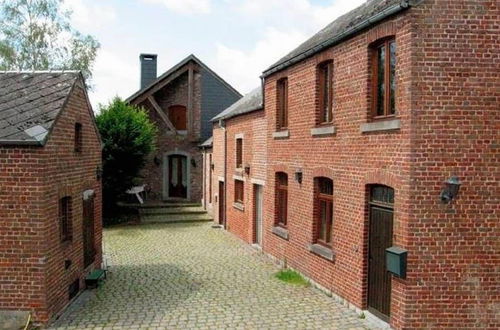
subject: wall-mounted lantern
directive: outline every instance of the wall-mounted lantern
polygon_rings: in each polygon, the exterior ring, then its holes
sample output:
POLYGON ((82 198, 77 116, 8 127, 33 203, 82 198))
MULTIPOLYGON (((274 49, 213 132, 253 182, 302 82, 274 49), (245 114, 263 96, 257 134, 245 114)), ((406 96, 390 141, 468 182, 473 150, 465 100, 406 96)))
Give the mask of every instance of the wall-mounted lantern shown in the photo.
POLYGON ((300 185, 302 182, 303 178, 303 174, 302 169, 298 169, 295 173, 295 179, 300 185))
POLYGON ((447 204, 449 203, 458 195, 461 183, 458 177, 457 176, 453 176, 451 177, 445 181, 445 187, 442 191, 440 195, 440 198, 443 203, 447 204))
POLYGON ((191 165, 196 168, 197 164, 196 165, 196 160, 193 158, 191 158, 191 165))
POLYGON ((251 174, 250 173, 250 165, 246 164, 248 165, 245 165, 244 170, 247 175, 251 174))
POLYGON ((215 164, 213 163, 210 165, 212 170, 214 170, 215 166, 215 164))
POLYGON ((160 164, 160 158, 157 156, 155 156, 153 160, 154 160, 154 162, 158 167, 160 164))
POLYGON ((96 171, 96 179, 99 180, 102 178, 103 174, 103 170, 101 166, 99 166, 101 165, 97 166, 96 171))

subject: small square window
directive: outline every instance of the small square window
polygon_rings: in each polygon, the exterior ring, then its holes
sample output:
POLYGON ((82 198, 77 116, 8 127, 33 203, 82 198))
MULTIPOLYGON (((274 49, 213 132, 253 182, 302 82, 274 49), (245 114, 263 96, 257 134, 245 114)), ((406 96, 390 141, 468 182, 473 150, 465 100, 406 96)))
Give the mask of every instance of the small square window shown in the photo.
POLYGON ((244 204, 244 182, 240 180, 235 180, 234 183, 235 194, 234 198, 234 202, 237 203, 244 204))

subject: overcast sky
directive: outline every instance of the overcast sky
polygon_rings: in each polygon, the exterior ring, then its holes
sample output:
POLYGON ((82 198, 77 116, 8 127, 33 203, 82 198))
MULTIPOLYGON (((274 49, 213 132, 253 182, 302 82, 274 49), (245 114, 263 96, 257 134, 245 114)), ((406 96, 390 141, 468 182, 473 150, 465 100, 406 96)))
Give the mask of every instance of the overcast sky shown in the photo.
POLYGON ((139 89, 139 53, 158 53, 158 74, 162 73, 190 54, 194 54, 244 95, 259 84, 259 77, 263 70, 339 16, 365 2, 367 0, 65 0, 67 5, 73 9, 73 26, 81 32, 93 35, 102 43, 94 69, 93 83, 95 87, 90 97, 96 111, 98 103, 105 104, 116 95, 126 98, 139 89))

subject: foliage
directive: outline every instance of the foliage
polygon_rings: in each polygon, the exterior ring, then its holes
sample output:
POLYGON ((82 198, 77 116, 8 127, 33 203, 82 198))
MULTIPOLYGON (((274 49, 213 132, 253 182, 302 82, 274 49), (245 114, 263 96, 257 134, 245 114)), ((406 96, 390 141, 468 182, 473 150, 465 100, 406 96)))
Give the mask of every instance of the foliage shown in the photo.
POLYGON ((87 81, 91 78, 91 70, 100 46, 97 40, 89 35, 83 35, 71 27, 69 23, 71 12, 63 9, 63 0, 0 0, 0 70, 47 70, 51 69, 62 70, 81 70, 87 81))
POLYGON ((284 269, 275 274, 275 277, 282 281, 290 284, 297 285, 305 286, 309 285, 309 282, 303 278, 301 274, 300 274, 295 271, 288 269, 284 269))
POLYGON ((141 169, 145 166, 147 156, 154 150, 157 128, 149 119, 148 115, 144 110, 128 104, 119 98, 115 98, 107 106, 101 107, 100 114, 95 118, 104 144, 103 151, 103 192, 105 211, 111 211, 116 208, 116 203, 124 194, 126 190, 139 183, 141 169))

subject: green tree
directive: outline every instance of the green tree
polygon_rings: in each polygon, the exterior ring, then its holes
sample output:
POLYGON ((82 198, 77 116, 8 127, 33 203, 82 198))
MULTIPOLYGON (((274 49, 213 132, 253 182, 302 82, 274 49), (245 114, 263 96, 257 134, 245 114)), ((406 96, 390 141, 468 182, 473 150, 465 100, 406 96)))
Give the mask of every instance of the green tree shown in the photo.
POLYGON ((146 112, 138 107, 128 104, 119 98, 114 98, 107 106, 101 107, 100 112, 96 117, 97 125, 101 135, 104 146, 103 151, 103 192, 105 216, 109 216, 116 208, 116 203, 124 194, 126 190, 139 183, 141 170, 145 165, 147 157, 155 148, 155 143, 157 128, 150 120, 146 112))
POLYGON ((62 8, 63 0, 0 0, 0 70, 47 70, 51 69, 64 70, 81 70, 87 81, 92 77, 91 70, 100 46, 97 40, 89 35, 84 35, 73 29, 69 23, 71 12, 62 8))

